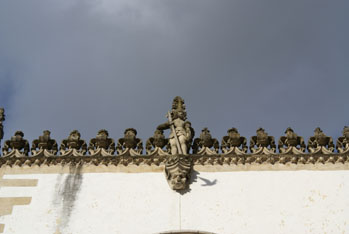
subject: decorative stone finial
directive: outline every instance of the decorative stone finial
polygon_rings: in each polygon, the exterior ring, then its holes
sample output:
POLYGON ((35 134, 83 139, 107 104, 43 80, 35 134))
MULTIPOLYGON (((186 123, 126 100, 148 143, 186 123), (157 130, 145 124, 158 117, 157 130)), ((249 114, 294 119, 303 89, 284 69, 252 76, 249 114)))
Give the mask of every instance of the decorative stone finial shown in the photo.
POLYGON ((196 138, 194 141, 192 148, 193 150, 193 154, 206 155, 211 155, 218 154, 219 148, 219 143, 217 139, 213 138, 212 137, 208 128, 204 128, 201 133, 200 136, 200 138, 196 138))
POLYGON ((73 130, 68 137, 68 138, 63 140, 60 147, 60 152, 62 156, 82 156, 86 154, 87 150, 87 145, 85 141, 85 140, 80 139, 81 135, 79 131, 77 130, 73 130))
POLYGON ((116 147, 118 155, 125 155, 138 156, 142 154, 143 148, 142 140, 136 137, 137 133, 136 129, 132 128, 127 128, 124 132, 124 137, 119 139, 116 147))
POLYGON ((318 126, 314 131, 314 136, 310 137, 308 141, 308 151, 312 153, 319 153, 328 154, 332 154, 334 150, 334 144, 332 138, 333 137, 326 136, 323 132, 318 126))
POLYGON ((43 135, 38 137, 38 139, 35 139, 32 143, 32 147, 31 151, 33 156, 43 155, 46 156, 53 156, 57 154, 58 148, 56 141, 50 137, 51 132, 49 130, 45 130, 44 132, 43 130, 43 135))
POLYGON ((294 132, 292 128, 288 127, 285 132, 285 136, 281 136, 278 142, 278 146, 279 150, 280 153, 295 154, 303 154, 305 151, 306 145, 305 147, 304 139, 300 136, 299 136, 295 133, 294 132))
POLYGON ((252 136, 250 140, 250 149, 253 154, 271 154, 275 153, 276 148, 275 141, 273 136, 268 136, 268 135, 263 128, 259 128, 256 132, 257 133, 256 136, 252 136))
POLYGON ((349 126, 345 126, 342 132, 343 135, 337 139, 336 146, 337 151, 340 153, 345 153, 349 152, 349 126))
POLYGON ((239 134, 238 130, 236 128, 232 128, 227 131, 228 135, 222 138, 221 147, 222 152, 227 155, 230 154, 243 155, 247 153, 247 148, 248 150, 247 143, 247 139, 239 134))
POLYGON ((109 135, 108 131, 104 129, 100 130, 99 130, 95 138, 91 139, 88 148, 91 155, 92 156, 110 156, 114 154, 115 150, 115 144, 114 140, 108 137, 109 135))
POLYGON ((179 155, 168 156, 166 163, 165 161, 165 170, 166 178, 171 189, 176 190, 183 190, 188 188, 189 183, 191 174, 192 166, 192 162, 191 158, 179 155))
POLYGON ((170 151, 170 148, 169 139, 165 138, 164 133, 163 135, 163 130, 157 130, 159 129, 155 130, 153 137, 151 137, 147 140, 146 145, 146 153, 149 155, 169 155, 170 151))
POLYGON ((5 141, 5 143, 3 149, 3 155, 4 157, 8 157, 15 156, 20 157, 28 155, 29 151, 29 142, 25 139, 24 138, 24 133, 21 131, 16 131, 14 135, 15 136, 12 136, 10 140, 5 141))

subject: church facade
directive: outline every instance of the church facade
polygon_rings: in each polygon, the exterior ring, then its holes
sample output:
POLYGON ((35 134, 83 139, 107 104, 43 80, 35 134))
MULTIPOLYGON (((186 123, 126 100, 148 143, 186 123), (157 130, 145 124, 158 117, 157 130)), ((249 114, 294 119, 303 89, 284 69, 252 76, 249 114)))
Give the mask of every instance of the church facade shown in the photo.
MULTIPOLYGON (((159 125, 152 136, 145 143, 137 137, 137 129, 129 128, 125 130, 124 137, 116 141, 110 138, 107 130, 103 129, 87 143, 77 130, 72 131, 60 144, 50 137, 48 129, 30 144, 21 131, 17 131, 12 138, 3 140, 0 162, 0 233, 60 233, 85 234, 100 233, 141 234, 180 233, 184 234, 205 233, 225 234, 244 233, 349 233, 349 184, 349 127, 344 127, 343 136, 334 140, 318 127, 307 142, 289 127, 277 141, 261 127, 249 140, 241 135, 236 128, 230 128, 220 142, 212 137, 208 129, 204 128, 197 138, 187 116, 184 100, 180 97, 175 97, 165 123, 159 125), (167 128, 170 132, 168 136, 164 133, 167 128)), ((5 117, 4 110, 0 108, 0 140, 2 139, 5 117)))

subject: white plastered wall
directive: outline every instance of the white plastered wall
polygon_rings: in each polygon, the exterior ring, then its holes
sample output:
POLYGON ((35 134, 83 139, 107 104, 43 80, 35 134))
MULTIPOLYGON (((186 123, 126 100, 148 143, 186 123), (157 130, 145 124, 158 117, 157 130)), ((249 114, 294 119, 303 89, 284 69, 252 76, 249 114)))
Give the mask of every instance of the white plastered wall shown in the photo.
POLYGON ((52 233, 83 234, 109 233, 132 234, 149 234, 175 230, 198 230, 220 234, 290 233, 349 233, 349 170, 329 171, 304 171, 246 171, 224 172, 196 172, 193 176, 195 181, 190 185, 190 191, 180 194, 170 189, 163 173, 158 172, 132 173, 84 173, 80 175, 56 174, 5 174, 2 179, 38 179, 38 185, 34 187, 0 187, 0 197, 32 197, 30 205, 14 206, 12 214, 0 217, 0 223, 5 224, 4 233, 12 233, 21 234, 25 233, 46 234, 52 233))

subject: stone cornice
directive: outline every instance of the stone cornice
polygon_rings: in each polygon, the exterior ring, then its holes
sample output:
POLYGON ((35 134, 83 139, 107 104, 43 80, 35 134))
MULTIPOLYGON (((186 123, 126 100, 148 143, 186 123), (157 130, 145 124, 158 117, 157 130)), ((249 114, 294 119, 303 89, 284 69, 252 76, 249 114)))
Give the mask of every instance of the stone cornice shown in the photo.
MULTIPOLYGON (((203 166, 208 165, 240 165, 251 164, 257 165, 292 164, 296 165, 303 164, 340 164, 349 163, 349 153, 342 153, 340 154, 334 153, 332 154, 304 154, 300 155, 290 154, 271 154, 273 155, 259 154, 233 155, 193 155, 181 156, 181 157, 190 159, 194 165, 199 165, 203 166)), ((20 167, 25 166, 60 165, 92 165, 97 166, 102 165, 107 166, 111 165, 115 166, 122 165, 124 166, 133 165, 137 166, 142 165, 150 165, 157 166, 164 165, 170 156, 158 155, 146 156, 148 155, 140 156, 50 156, 41 155, 37 156, 22 156, 0 157, 0 167, 9 166, 9 167, 16 166, 20 167)))

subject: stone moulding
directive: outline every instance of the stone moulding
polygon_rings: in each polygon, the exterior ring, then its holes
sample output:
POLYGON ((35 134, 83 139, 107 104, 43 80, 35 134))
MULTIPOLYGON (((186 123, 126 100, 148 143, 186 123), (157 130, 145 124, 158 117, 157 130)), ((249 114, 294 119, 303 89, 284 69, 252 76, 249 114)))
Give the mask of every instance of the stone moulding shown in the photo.
MULTIPOLYGON (((127 156, 103 156, 99 155, 87 156, 73 156, 72 152, 64 156, 46 156, 42 154, 35 156, 27 156, 18 153, 14 153, 5 157, 0 157, 0 167, 7 166, 21 166, 61 165, 63 166, 68 164, 73 165, 77 164, 94 165, 106 165, 104 166, 112 165, 116 166, 121 165, 125 166, 132 165, 165 165, 166 160, 170 159, 173 156, 161 155, 127 156)), ((333 154, 301 154, 297 155, 293 154, 257 154, 235 155, 227 155, 223 154, 211 155, 187 155, 184 157, 192 160, 193 165, 227 165, 250 164, 288 164, 322 164, 329 163, 334 164, 341 163, 339 164, 349 163, 349 152, 344 153, 333 154)))

